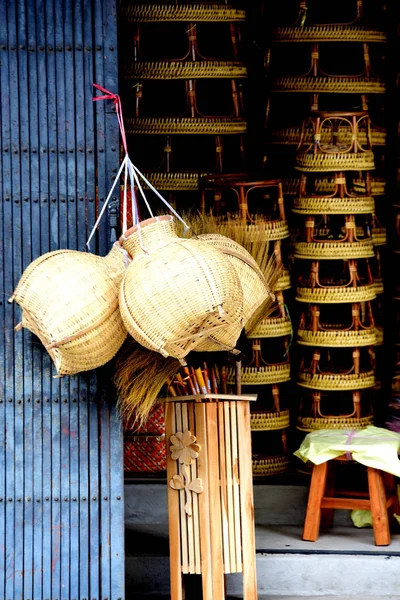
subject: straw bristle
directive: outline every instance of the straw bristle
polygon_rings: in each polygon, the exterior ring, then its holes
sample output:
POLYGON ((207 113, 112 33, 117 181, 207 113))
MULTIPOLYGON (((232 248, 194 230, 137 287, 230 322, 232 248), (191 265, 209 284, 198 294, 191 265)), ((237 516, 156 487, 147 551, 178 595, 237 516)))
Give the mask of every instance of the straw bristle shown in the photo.
POLYGON ((118 406, 125 420, 133 420, 136 425, 141 426, 147 419, 151 410, 155 404, 163 385, 178 373, 180 365, 179 361, 175 359, 162 357, 159 353, 148 350, 130 340, 117 362, 114 380, 118 394, 118 406))

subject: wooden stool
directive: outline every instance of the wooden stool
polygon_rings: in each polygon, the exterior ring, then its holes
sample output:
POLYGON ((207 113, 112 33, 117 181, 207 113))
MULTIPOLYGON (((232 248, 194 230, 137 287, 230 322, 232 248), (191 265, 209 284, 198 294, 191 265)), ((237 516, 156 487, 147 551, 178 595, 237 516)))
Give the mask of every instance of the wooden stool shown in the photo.
MULTIPOLYGON (((400 515, 400 507, 393 475, 371 467, 367 467, 368 483, 369 492, 365 493, 352 490, 344 492, 342 497, 336 497, 334 481, 331 475, 332 461, 328 461, 319 465, 314 465, 312 473, 309 495, 303 533, 303 540, 314 541, 318 539, 321 517, 324 517, 324 525, 328 526, 332 525, 334 509, 365 510, 371 510, 375 544, 376 546, 390 545, 389 517, 393 517, 394 512, 400 515)), ((333 460, 347 461, 345 456, 333 460)))

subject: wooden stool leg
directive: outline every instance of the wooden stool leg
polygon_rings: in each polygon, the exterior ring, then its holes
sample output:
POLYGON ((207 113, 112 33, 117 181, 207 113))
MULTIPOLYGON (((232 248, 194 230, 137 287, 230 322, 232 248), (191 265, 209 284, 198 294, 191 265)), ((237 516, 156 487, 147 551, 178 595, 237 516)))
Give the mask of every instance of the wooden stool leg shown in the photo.
POLYGON ((389 521, 389 525, 393 518, 394 514, 400 515, 400 504, 397 486, 394 476, 390 473, 382 472, 383 480, 386 492, 387 497, 389 501, 388 509, 389 521))
POLYGON ((328 466, 328 462, 325 462, 320 465, 314 465, 312 474, 310 487, 303 533, 303 539, 307 541, 315 541, 318 539, 321 517, 321 501, 324 495, 326 485, 328 466))
MULTIPOLYGON (((325 489, 325 496, 329 497, 333 497, 335 492, 336 466, 335 461, 331 461, 331 462, 327 471, 327 477, 325 489)), ((327 529, 333 527, 334 512, 334 508, 323 508, 321 511, 321 527, 327 529)))
POLYGON ((368 466, 368 481, 373 527, 374 533, 375 545, 379 546, 388 545, 390 544, 390 536, 388 515, 386 503, 386 496, 383 482, 382 473, 378 470, 368 466))

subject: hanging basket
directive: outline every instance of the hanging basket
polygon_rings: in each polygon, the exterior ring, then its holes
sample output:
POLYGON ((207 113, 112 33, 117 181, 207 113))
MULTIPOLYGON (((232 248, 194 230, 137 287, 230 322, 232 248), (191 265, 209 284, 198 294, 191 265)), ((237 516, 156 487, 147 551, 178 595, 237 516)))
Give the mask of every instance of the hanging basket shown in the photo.
POLYGON ((229 259, 219 250, 199 240, 178 238, 172 217, 164 216, 149 219, 128 230, 121 240, 124 248, 133 259, 125 275, 120 291, 120 309, 123 320, 129 332, 135 340, 148 349, 159 352, 163 355, 182 359, 208 337, 219 329, 237 326, 238 336, 243 325, 243 291, 237 274, 229 259))
POLYGON ((51 356, 59 375, 71 375, 96 368, 106 363, 116 354, 126 337, 127 333, 122 321, 118 305, 118 297, 121 282, 129 260, 125 251, 116 243, 106 257, 102 258, 92 254, 69 250, 60 250, 45 254, 32 262, 24 272, 10 301, 14 300, 22 307, 22 321, 19 327, 25 327, 38 336, 51 356))

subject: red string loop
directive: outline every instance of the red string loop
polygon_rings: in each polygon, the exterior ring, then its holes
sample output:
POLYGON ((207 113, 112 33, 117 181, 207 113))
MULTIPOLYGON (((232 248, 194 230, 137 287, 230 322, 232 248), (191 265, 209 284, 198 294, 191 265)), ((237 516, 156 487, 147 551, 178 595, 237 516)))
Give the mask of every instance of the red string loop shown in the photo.
POLYGON ((101 96, 96 96, 92 98, 93 101, 104 100, 112 100, 116 108, 116 112, 120 130, 123 145, 126 155, 128 155, 127 144, 124 123, 123 124, 122 106, 120 96, 111 92, 103 87, 97 84, 93 83, 93 87, 94 87, 105 94, 101 96))

